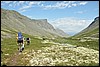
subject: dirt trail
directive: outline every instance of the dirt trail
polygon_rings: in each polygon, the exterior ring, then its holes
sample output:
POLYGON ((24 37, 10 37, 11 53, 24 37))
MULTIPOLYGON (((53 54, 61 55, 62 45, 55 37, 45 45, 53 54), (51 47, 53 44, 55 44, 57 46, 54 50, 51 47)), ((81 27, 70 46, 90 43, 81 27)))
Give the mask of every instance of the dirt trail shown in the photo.
POLYGON ((19 60, 18 58, 19 56, 19 52, 18 51, 13 55, 12 55, 9 62, 9 66, 16 66, 19 60))

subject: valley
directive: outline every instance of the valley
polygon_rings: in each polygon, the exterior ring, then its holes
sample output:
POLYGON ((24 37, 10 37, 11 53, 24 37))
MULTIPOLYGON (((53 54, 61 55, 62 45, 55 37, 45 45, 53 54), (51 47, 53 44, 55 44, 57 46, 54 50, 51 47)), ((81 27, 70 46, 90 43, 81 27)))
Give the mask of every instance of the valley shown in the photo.
POLYGON ((1 66, 38 66, 99 66, 99 17, 96 17, 92 23, 86 28, 77 34, 76 34, 73 36, 71 36, 67 34, 61 30, 59 29, 55 29, 52 25, 48 23, 47 19, 42 19, 38 20, 34 19, 31 19, 25 16, 24 16, 17 12, 12 10, 9 10, 1 9, 1 66), (27 37, 31 38, 31 42, 30 45, 26 45, 25 43, 25 48, 22 53, 19 53, 18 48, 18 46, 16 40, 16 35, 20 30, 25 38, 27 38, 27 37))

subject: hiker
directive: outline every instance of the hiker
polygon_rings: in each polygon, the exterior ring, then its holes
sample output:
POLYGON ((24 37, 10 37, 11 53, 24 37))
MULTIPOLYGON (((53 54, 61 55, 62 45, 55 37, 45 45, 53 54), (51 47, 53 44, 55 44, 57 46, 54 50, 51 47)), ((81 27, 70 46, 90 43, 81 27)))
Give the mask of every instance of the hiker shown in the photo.
POLYGON ((28 46, 30 43, 30 38, 26 38, 26 42, 28 46))
POLYGON ((23 49, 24 51, 24 47, 23 36, 21 32, 18 32, 17 37, 17 44, 19 47, 18 49, 21 53, 23 49))

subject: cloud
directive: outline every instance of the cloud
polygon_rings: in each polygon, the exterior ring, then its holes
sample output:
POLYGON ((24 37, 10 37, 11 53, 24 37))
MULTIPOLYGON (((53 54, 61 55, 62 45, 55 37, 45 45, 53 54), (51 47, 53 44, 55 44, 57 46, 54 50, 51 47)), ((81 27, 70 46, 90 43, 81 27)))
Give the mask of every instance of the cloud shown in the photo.
POLYGON ((26 5, 22 7, 18 10, 23 10, 33 7, 30 5, 26 5))
POLYGON ((9 4, 9 7, 12 7, 12 4, 9 4))
POLYGON ((18 9, 21 11, 24 10, 25 12, 25 10, 33 7, 33 5, 38 5, 42 3, 42 1, 29 1, 31 2, 27 1, 27 5, 25 5, 18 9))
POLYGON ((7 3, 8 4, 12 2, 13 1, 2 1, 3 3, 7 3))
POLYGON ((25 1, 19 1, 19 4, 21 4, 25 3, 25 1))
POLYGON ((1 2, 1 6, 5 5, 4 4, 2 0, 1 2))
POLYGON ((41 4, 41 1, 33 1, 28 3, 30 4, 28 5, 37 5, 41 4))
POLYGON ((41 3, 45 3, 42 1, 1 1, 1 5, 3 6, 4 5, 8 5, 10 7, 15 7, 20 6, 19 10, 20 10, 23 11, 21 10, 26 11, 24 10, 32 7, 34 6, 32 5, 36 5, 37 6, 41 4, 41 3))
POLYGON ((19 6, 25 3, 25 1, 2 1, 2 4, 7 5, 7 3, 9 7, 14 7, 19 6))
POLYGON ((43 6, 43 4, 42 4, 43 9, 51 9, 55 7, 51 5, 49 5, 43 6))
POLYGON ((57 2, 51 5, 52 4, 45 5, 45 7, 43 3, 41 6, 44 10, 45 9, 61 9, 74 7, 87 4, 89 2, 83 1, 82 2, 76 1, 59 1, 61 2, 57 2))
POLYGON ((49 10, 48 9, 64 9, 64 8, 71 8, 71 7, 76 7, 76 6, 84 5, 87 4, 88 2, 84 1, 81 2, 81 1, 56 1, 52 3, 52 2, 49 1, 1 1, 1 5, 6 5, 7 4, 9 5, 9 7, 16 7, 16 6, 20 6, 19 10, 21 11, 21 10, 25 10, 34 7, 34 6, 37 6, 43 9, 49 10), (12 3, 12 6, 11 6, 12 3), (50 3, 49 2, 50 2, 50 3), (9 4, 10 4, 10 5, 9 4))
POLYGON ((72 35, 79 32, 88 26, 92 21, 90 20, 82 19, 71 17, 65 17, 67 18, 63 18, 57 19, 56 20, 49 22, 56 28, 60 28, 61 29, 65 32, 69 34, 73 34, 72 35))
POLYGON ((42 5, 43 10, 44 9, 62 9, 67 7, 71 7, 71 5, 69 4, 76 2, 74 1, 62 1, 58 2, 54 3, 56 4, 50 5, 44 5, 46 6, 42 5))
POLYGON ((72 7, 73 6, 69 5, 68 8, 72 7))
POLYGON ((24 1, 15 1, 16 6, 19 6, 24 4, 26 2, 24 1))
POLYGON ((78 4, 80 5, 84 5, 88 3, 89 2, 85 2, 85 0, 83 3, 83 1, 78 4))
POLYGON ((13 5, 14 4, 18 1, 13 1, 13 5))
POLYGON ((72 4, 72 6, 77 6, 77 4, 72 4))
POLYGON ((29 2, 29 5, 31 5, 35 4, 35 2, 29 2))
POLYGON ((2 6, 6 4, 9 4, 13 1, 1 1, 1 6, 2 6))

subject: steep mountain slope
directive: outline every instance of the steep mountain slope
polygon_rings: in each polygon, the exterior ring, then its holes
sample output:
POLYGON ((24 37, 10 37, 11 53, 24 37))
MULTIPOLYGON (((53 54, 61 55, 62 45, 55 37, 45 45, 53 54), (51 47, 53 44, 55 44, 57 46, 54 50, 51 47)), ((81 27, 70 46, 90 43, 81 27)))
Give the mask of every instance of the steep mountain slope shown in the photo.
POLYGON ((58 33, 61 35, 63 36, 61 37, 67 37, 65 36, 70 37, 68 34, 64 33, 64 31, 61 31, 63 30, 57 28, 56 31, 58 33))
MULTIPOLYGON (((15 32, 21 31, 21 32, 35 36, 43 36, 50 37, 59 36, 63 36, 64 35, 60 34, 57 32, 56 31, 52 25, 48 23, 47 19, 42 19, 38 20, 34 19, 31 19, 25 16, 24 16, 13 10, 9 10, 1 9, 1 30, 2 32, 1 33, 5 31, 17 31, 15 32)), ((66 37, 68 36, 66 35, 65 35, 66 37)))
POLYGON ((79 33, 74 36, 75 37, 80 37, 78 38, 85 37, 90 37, 99 38, 99 17, 96 17, 92 23, 85 29, 83 30, 79 33))

